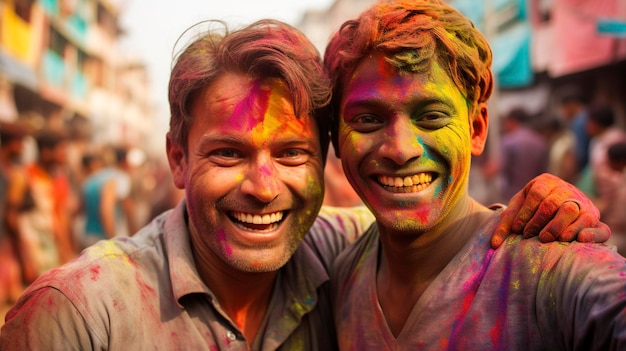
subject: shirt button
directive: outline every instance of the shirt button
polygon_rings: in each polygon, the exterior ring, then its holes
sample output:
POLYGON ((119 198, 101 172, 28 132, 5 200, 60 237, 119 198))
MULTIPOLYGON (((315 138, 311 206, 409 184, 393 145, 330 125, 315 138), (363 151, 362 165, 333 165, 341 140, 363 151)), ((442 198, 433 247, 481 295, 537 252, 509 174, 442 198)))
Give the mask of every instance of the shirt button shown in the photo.
POLYGON ((238 338, 237 337, 232 331, 228 331, 226 335, 229 340, 234 341, 238 338))

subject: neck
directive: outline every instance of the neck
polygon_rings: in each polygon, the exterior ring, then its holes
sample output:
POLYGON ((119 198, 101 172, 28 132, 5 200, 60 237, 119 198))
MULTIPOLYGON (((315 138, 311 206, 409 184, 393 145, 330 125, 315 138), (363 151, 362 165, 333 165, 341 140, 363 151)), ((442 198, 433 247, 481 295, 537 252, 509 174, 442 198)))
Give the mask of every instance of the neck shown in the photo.
POLYGON ((379 260, 376 282, 380 305, 392 333, 397 337, 402 329, 412 309, 406 306, 414 306, 423 293, 431 283, 469 240, 477 228, 487 217, 491 211, 470 199, 466 203, 460 206, 461 210, 455 210, 448 215, 449 218, 458 218, 458 220, 442 224, 425 232, 412 234, 391 232, 379 227, 382 251, 379 260), (404 301, 400 305, 396 301, 404 301))
POLYGON ((249 345, 251 345, 261 325, 269 304, 277 272, 266 272, 256 273, 239 271, 225 264, 219 266, 209 261, 202 261, 201 256, 194 250, 196 265, 201 278, 215 296, 223 310, 244 334, 249 345))
POLYGON ((388 268, 390 274, 399 278, 404 282, 410 282, 414 280, 428 279, 437 275, 452 259, 461 249, 472 236, 481 223, 486 219, 491 211, 469 198, 446 216, 454 220, 445 221, 435 227, 423 232, 408 234, 404 233, 400 234, 380 228, 381 237, 382 253, 379 266, 388 268), (410 276, 414 278, 407 281, 410 276))

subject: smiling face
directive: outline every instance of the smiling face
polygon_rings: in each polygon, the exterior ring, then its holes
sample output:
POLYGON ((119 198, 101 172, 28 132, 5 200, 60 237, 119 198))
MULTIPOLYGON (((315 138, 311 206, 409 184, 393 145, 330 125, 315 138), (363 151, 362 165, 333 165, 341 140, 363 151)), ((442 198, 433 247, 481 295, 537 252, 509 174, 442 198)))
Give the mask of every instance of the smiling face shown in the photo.
POLYGON ((167 148, 175 184, 185 190, 191 235, 195 251, 211 264, 224 267, 224 263, 229 267, 248 272, 267 272, 277 270, 287 262, 316 218, 323 199, 323 165, 316 124, 311 116, 296 117, 288 88, 277 79, 260 81, 240 74, 226 73, 196 97, 191 108, 193 123, 189 132, 186 156, 182 147, 168 139, 167 148))
POLYGON ((413 234, 430 230, 442 224, 442 220, 452 212, 458 210, 468 197, 467 186, 471 156, 482 152, 487 133, 487 110, 483 103, 475 109, 475 116, 471 117, 466 99, 443 69, 436 62, 428 73, 399 72, 379 54, 368 58, 360 63, 345 87, 340 108, 338 143, 343 166, 349 181, 376 216, 381 232, 390 231, 413 234))

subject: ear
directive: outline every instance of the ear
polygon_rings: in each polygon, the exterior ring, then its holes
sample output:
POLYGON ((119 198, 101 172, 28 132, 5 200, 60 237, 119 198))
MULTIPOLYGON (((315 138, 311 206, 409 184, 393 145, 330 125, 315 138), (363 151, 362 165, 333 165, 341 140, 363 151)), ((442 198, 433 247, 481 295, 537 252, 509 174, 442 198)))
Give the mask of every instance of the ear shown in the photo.
POLYGON ((185 182, 185 178, 187 171, 186 158, 185 153, 181 145, 176 142, 172 140, 171 134, 168 131, 166 138, 166 151, 169 164, 175 186, 180 189, 184 189, 185 182))
POLYGON ((486 103, 479 103, 471 119, 470 131, 471 135, 471 155, 476 156, 482 154, 485 146, 488 133, 489 122, 488 119, 488 107, 486 103))

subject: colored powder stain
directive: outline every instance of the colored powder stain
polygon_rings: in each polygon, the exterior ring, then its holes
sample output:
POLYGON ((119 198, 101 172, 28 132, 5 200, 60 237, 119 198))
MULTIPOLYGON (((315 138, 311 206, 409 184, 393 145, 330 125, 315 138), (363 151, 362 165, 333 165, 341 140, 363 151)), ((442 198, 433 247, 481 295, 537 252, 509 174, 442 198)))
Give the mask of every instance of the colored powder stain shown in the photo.
POLYGON ((306 191, 305 195, 309 198, 316 197, 322 198, 322 190, 323 192, 322 184, 320 184, 320 182, 315 180, 315 177, 308 177, 307 180, 306 191))
MULTIPOLYGON (((488 265, 494 253, 494 250, 489 250, 485 256, 481 268, 476 270, 476 272, 473 276, 469 277, 463 285, 464 297, 461 308, 455 317, 451 325, 451 329, 450 338, 454 340, 457 339, 457 335, 459 334, 466 316, 473 303, 478 287, 482 281, 484 275, 488 267, 488 265)), ((505 301, 501 301, 507 296, 499 292, 498 296, 500 297, 497 302, 498 311, 505 311, 506 305, 505 301), (504 309, 502 306, 504 303, 504 309)), ((505 277, 505 280, 509 281, 510 277, 505 277)), ((510 270, 508 270, 506 275, 510 275, 510 270)))
POLYGON ((283 83, 276 81, 270 81, 271 89, 266 89, 258 93, 259 97, 257 101, 263 102, 259 112, 263 114, 263 122, 258 124, 254 127, 252 136, 254 141, 259 144, 263 144, 272 139, 280 132, 285 132, 285 130, 297 129, 295 123, 289 123, 286 129, 283 121, 288 120, 281 117, 286 116, 293 116, 293 112, 286 109, 287 105, 284 100, 284 96, 286 96, 290 93, 283 83))
POLYGON ((134 262, 131 261, 127 254, 120 249, 115 242, 111 241, 102 241, 101 243, 93 247, 93 251, 98 257, 102 257, 106 260, 113 258, 117 259, 121 258, 126 266, 131 267, 135 266, 134 262))
POLYGON ((216 345, 210 345, 209 348, 209 350, 214 351, 219 351, 219 347, 216 345))
POLYGON ((231 124, 230 127, 239 129, 243 131, 252 131, 262 119, 267 109, 270 92, 266 89, 263 88, 261 81, 255 81, 250 89, 248 96, 237 104, 233 111, 232 116, 229 120, 231 124), (257 109, 262 112, 257 112, 257 109))
POLYGON ((415 212, 415 220, 412 220, 412 222, 416 222, 423 223, 427 221, 430 213, 431 212, 427 210, 429 209, 422 209, 420 210, 415 212))
POLYGON ((137 286, 139 286, 141 290, 141 294, 143 298, 144 296, 145 295, 154 295, 155 293, 155 289, 144 281, 139 272, 137 272, 135 276, 135 279, 137 283, 137 286))
POLYGON ((235 178, 235 180, 239 182, 243 181, 244 177, 243 174, 239 173, 241 174, 237 174, 235 178))
POLYGON ((295 302, 291 307, 290 309, 295 312, 299 316, 304 316, 310 309, 311 303, 303 304, 299 302, 295 302))
POLYGON ((225 253, 230 256, 233 254, 233 250, 232 249, 228 243, 225 232, 224 233, 223 229, 219 229, 217 233, 217 237, 218 239, 223 245, 225 253))
MULTIPOLYGON (((497 314, 497 318, 489 334, 492 341, 493 345, 499 345, 502 340, 502 335, 506 318, 507 312, 507 303, 508 289, 506 288, 507 284, 503 284, 502 287, 498 293, 496 303, 497 314)), ((507 269, 507 274, 505 278, 506 280, 510 280, 510 269, 507 269)), ((497 347, 497 349, 502 349, 501 347, 497 347)))
POLYGON ((300 336, 298 339, 292 338, 291 343, 292 344, 291 347, 292 350, 305 350, 308 348, 306 347, 305 346, 304 341, 300 336))
POLYGON ((98 279, 100 271, 100 267, 101 266, 97 265, 90 268, 91 275, 91 279, 92 281, 96 281, 98 279))
POLYGON ((257 172, 261 173, 259 174, 267 177, 272 176, 271 168, 266 165, 263 165, 257 169, 257 172))

